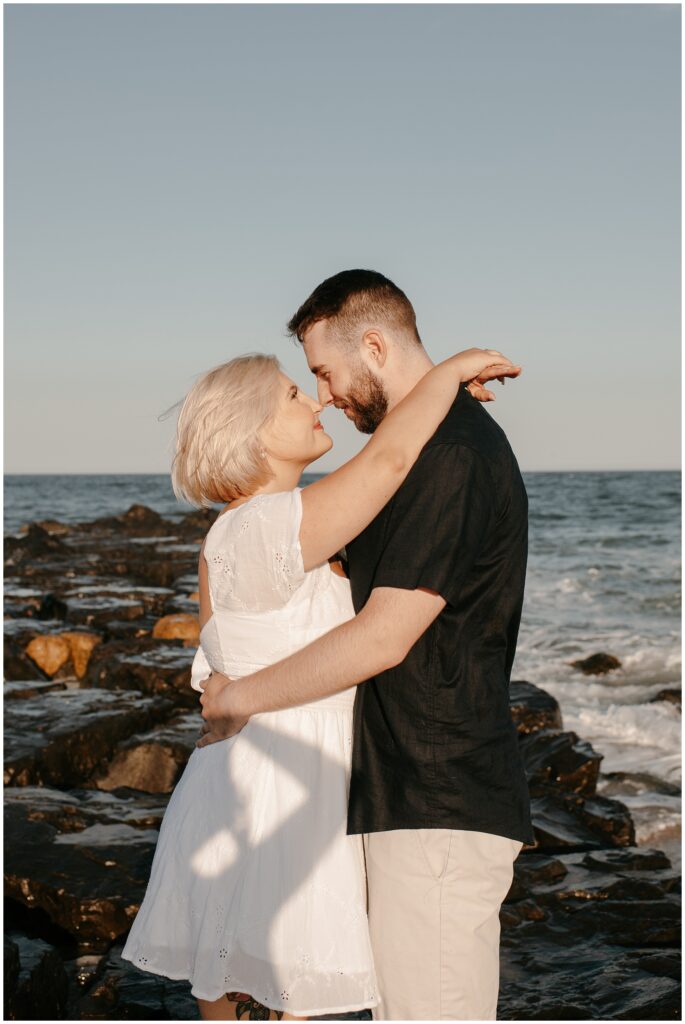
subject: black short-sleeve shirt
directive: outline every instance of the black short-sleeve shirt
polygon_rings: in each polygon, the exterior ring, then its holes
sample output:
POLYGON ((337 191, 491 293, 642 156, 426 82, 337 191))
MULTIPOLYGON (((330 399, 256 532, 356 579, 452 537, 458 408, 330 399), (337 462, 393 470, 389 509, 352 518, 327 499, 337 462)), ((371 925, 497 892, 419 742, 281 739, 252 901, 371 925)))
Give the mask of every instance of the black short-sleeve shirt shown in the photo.
POLYGON ((509 683, 522 607, 527 553, 527 496, 518 466, 503 430, 463 387, 447 416, 424 449, 400 490, 363 533, 346 547, 355 610, 360 611, 375 587, 426 588, 438 592, 448 604, 400 664, 359 686, 355 702, 353 760, 348 819, 348 833, 434 827, 473 830, 497 834, 528 843, 533 843, 528 788, 509 707, 509 683))

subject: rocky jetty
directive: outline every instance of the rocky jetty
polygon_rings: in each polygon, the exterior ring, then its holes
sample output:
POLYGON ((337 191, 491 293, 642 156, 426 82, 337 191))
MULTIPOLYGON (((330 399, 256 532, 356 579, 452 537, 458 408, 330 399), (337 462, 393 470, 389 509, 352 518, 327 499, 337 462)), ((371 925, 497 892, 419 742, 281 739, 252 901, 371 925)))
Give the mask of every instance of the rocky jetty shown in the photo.
MULTIPOLYGON (((6 540, 5 731, 5 1019, 154 1020, 200 1019, 188 983, 146 974, 120 958, 121 949, 144 894, 164 808, 194 746, 201 722, 198 695, 189 687, 189 670, 197 640, 197 562, 199 547, 215 513, 194 513, 171 523, 144 506, 133 506, 126 514, 72 526, 45 520, 6 540)), ((557 701, 543 690, 523 681, 511 685, 511 710, 529 780, 536 842, 517 859, 513 884, 502 909, 502 966, 499 1017, 506 1019, 680 1019, 679 968, 680 878, 662 851, 637 847, 630 813, 605 784, 597 794, 602 755, 564 725, 557 701)), ((590 665, 592 671, 611 670, 605 659, 590 665)), ((677 700, 675 691, 664 691, 661 700, 677 700)))

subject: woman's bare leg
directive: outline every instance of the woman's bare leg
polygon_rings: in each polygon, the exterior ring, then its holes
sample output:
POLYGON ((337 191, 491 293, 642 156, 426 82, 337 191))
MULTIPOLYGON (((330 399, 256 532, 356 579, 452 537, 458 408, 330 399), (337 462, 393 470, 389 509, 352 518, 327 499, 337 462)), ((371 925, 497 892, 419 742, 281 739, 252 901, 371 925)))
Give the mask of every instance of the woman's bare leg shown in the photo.
POLYGON ((308 1020, 308 1018, 295 1017, 284 1013, 282 1011, 268 1010, 247 994, 233 992, 228 993, 213 1001, 196 999, 202 1020, 308 1020))

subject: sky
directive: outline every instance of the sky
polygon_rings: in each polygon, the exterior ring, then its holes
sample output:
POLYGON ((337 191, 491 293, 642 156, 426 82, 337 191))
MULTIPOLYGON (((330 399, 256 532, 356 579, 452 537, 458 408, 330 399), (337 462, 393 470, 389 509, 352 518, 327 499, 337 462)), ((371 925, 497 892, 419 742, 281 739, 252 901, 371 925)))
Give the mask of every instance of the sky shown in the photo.
MULTIPOLYGON (((680 456, 680 8, 677 4, 635 5, 338 5, 7 4, 5 12, 5 472, 167 472, 173 455, 174 415, 159 419, 205 370, 249 350, 277 353, 287 374, 315 393, 300 347, 286 336, 285 322, 320 281, 344 268, 371 268, 393 279, 412 299, 424 344, 434 362, 471 345, 498 348, 524 367, 521 378, 500 389, 488 410, 504 426, 523 470, 677 469, 680 456)), ((322 416, 335 448, 312 469, 331 470, 359 449, 364 440, 335 408, 322 416)))

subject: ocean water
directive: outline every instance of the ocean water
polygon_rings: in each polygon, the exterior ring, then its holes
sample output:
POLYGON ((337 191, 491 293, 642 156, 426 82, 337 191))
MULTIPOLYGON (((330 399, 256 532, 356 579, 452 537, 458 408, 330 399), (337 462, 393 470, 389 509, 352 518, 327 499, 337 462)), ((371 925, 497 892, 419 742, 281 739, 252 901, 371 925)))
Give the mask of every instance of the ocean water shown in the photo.
MULTIPOLYGON (((680 474, 676 472, 524 473, 530 504, 530 550, 525 603, 513 676, 540 685, 559 699, 565 728, 574 730, 603 754, 601 790, 626 802, 634 815, 639 843, 661 846, 679 863, 680 831, 681 717, 678 708, 665 701, 649 703, 661 688, 681 686, 680 605, 681 601, 680 474), (568 663, 601 650, 620 658, 622 668, 604 677, 584 677, 568 663), (628 772, 632 777, 619 782, 605 778, 611 772, 628 772)), ((167 475, 27 476, 5 477, 4 533, 14 533, 26 522, 50 518, 72 523, 125 511, 133 503, 144 503, 172 520, 190 509, 176 502, 167 475)))

